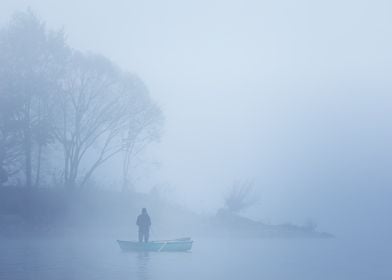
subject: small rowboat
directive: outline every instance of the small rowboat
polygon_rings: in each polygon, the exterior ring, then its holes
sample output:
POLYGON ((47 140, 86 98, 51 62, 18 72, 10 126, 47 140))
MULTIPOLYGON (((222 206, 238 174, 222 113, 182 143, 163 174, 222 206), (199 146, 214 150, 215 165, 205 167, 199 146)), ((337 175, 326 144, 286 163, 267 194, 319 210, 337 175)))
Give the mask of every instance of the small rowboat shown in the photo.
POLYGON ((123 252, 142 251, 165 252, 183 252, 191 250, 193 242, 190 238, 178 238, 180 239, 167 240, 153 241, 145 243, 145 242, 126 241, 118 240, 117 241, 120 247, 123 252))

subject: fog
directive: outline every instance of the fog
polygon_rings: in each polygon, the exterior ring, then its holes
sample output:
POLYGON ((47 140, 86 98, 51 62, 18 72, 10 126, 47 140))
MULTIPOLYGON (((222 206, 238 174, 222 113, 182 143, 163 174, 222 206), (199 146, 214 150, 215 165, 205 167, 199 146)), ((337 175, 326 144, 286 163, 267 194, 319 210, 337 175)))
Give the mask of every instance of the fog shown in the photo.
MULTIPOLYGON (((391 213, 392 127, 392 34, 391 1, 364 1, 233 1, 124 1, 94 1, 2 0, 0 4, 0 25, 5 26, 15 12, 30 8, 50 29, 64 28, 68 44, 79 50, 102 54, 124 69, 138 76, 148 89, 150 96, 162 111, 163 117, 160 139, 148 145, 132 163, 132 186, 136 192, 150 194, 158 191, 165 200, 202 216, 214 216, 224 205, 226 195, 235 181, 253 181, 255 196, 259 197, 258 202, 241 212, 242 216, 269 224, 293 223, 302 225, 309 220, 317 222, 319 231, 350 239, 388 239, 392 230, 391 213)), ((100 167, 94 178, 103 189, 121 189, 121 161, 117 158, 100 167)), ((381 273, 379 279, 387 279, 387 272, 381 273)), ((371 245, 365 241, 360 243, 366 247, 371 245)))

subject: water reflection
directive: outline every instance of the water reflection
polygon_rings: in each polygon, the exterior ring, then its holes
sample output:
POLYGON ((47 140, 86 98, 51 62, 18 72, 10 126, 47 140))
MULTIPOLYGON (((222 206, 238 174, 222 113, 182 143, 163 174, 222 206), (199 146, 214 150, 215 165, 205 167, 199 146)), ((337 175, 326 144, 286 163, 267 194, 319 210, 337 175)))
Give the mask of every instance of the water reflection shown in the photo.
POLYGON ((150 278, 149 269, 149 265, 150 257, 149 252, 141 252, 137 253, 137 264, 136 271, 138 279, 139 280, 149 280, 150 278))
POLYGON ((112 240, 72 240, 50 239, 0 239, 0 280, 86 280, 90 279, 101 280, 166 280, 223 279, 227 280, 248 279, 279 279, 283 280, 298 279, 304 280, 349 279, 361 280, 376 279, 392 279, 390 267, 390 261, 392 257, 390 247, 373 241, 371 245, 357 241, 337 240, 242 240, 228 241, 215 239, 202 241, 194 252, 188 254, 143 252, 135 253, 122 253, 112 240))

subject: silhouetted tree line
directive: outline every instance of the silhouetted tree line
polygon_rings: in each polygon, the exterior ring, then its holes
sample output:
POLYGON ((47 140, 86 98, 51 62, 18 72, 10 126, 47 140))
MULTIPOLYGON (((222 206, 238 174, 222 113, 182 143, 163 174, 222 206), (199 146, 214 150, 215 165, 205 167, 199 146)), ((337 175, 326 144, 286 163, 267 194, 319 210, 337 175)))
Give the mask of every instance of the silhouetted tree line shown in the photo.
POLYGON ((100 165, 118 155, 123 155, 123 181, 126 188, 130 158, 147 144, 157 138, 162 117, 159 109, 150 98, 146 88, 140 79, 122 70, 103 56, 90 53, 83 53, 72 48, 67 44, 64 30, 49 30, 43 22, 30 11, 15 14, 7 26, 0 30, 0 184, 15 184, 24 185, 29 188, 39 186, 44 178, 55 178, 56 182, 69 189, 85 185, 100 165))

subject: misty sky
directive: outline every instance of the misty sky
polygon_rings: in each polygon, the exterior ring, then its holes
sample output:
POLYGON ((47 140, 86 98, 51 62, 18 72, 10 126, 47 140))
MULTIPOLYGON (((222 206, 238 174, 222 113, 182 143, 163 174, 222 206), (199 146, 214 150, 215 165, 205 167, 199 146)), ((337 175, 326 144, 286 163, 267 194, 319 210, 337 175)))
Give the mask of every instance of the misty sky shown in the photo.
POLYGON ((143 185, 165 184, 173 197, 199 212, 216 210, 221 205, 224 192, 235 179, 253 179, 261 198, 260 205, 249 211, 250 215, 271 222, 295 221, 300 222, 313 217, 324 229, 337 224, 352 223, 352 229, 360 228, 363 221, 377 220, 381 225, 387 223, 387 212, 392 210, 387 197, 391 195, 392 141, 392 1, 347 1, 222 1, 203 0, 145 1, 116 0, 108 1, 84 0, 38 1, 0 0, 0 24, 4 26, 15 10, 24 10, 29 6, 52 28, 64 27, 70 44, 76 48, 101 53, 128 70, 138 74, 146 84, 165 114, 165 124, 161 142, 149 148, 147 164, 148 176, 143 185))

